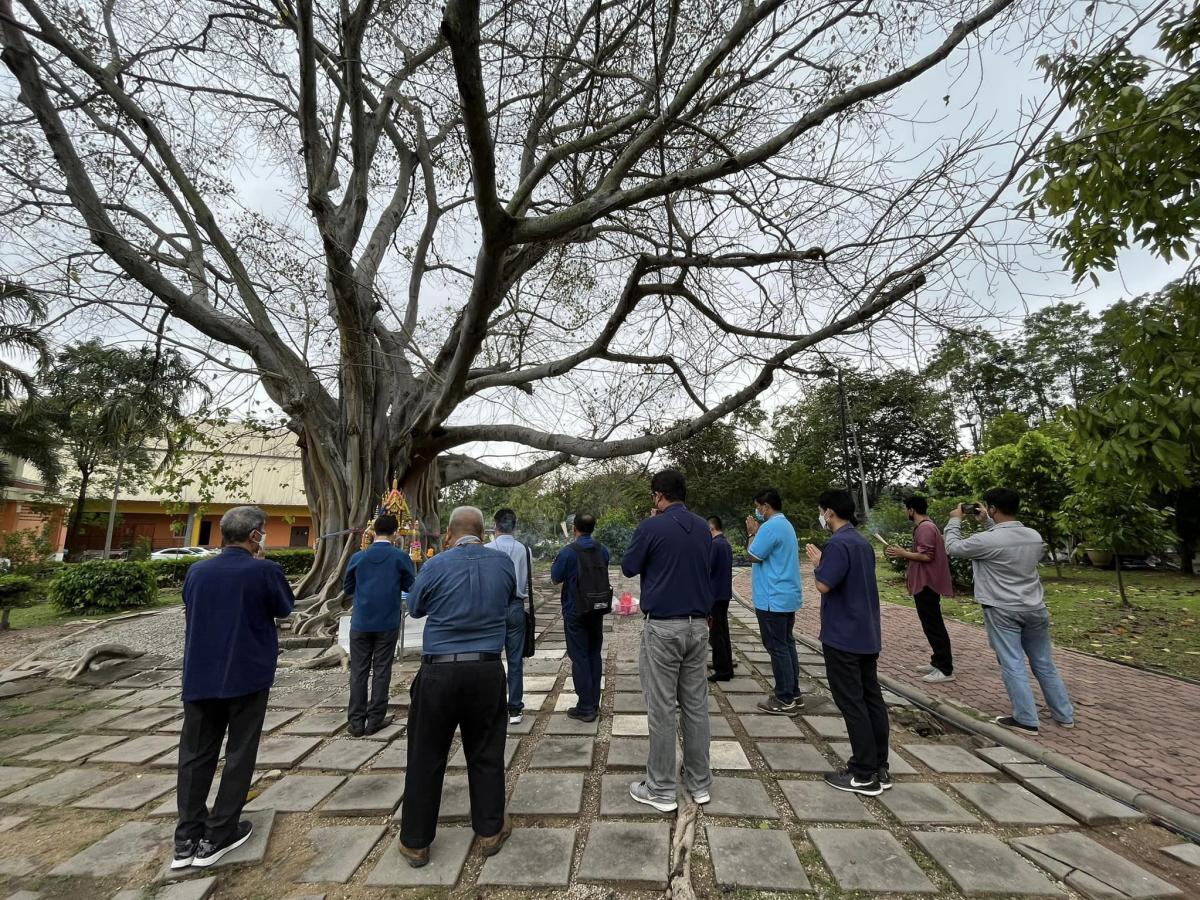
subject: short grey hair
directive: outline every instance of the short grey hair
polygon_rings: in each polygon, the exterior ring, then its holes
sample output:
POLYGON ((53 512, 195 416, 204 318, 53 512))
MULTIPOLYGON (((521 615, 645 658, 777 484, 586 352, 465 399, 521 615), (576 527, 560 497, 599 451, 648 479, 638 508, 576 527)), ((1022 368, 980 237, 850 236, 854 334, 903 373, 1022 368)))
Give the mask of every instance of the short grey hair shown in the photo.
POLYGON ((223 515, 220 521, 220 530, 226 543, 245 543, 252 532, 258 531, 265 534, 267 515, 260 507, 250 505, 233 507, 223 515))
POLYGON ((448 523, 448 529, 459 535, 473 535, 482 538, 484 533, 484 517, 482 512, 479 508, 471 506, 462 506, 454 508, 450 515, 448 523))

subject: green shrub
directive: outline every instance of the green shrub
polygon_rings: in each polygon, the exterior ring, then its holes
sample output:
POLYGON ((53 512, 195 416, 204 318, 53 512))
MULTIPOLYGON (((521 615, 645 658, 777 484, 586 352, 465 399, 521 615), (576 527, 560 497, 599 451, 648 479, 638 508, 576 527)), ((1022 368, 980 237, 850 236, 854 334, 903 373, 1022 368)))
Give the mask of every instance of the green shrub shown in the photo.
POLYGON ((146 561, 150 559, 152 551, 152 546, 149 538, 144 535, 138 535, 135 540, 133 546, 129 548, 126 559, 134 561, 146 561))
POLYGON ((154 574, 158 587, 178 587, 182 585, 187 572, 190 566, 209 557, 192 556, 173 559, 161 559, 151 560, 146 563, 154 574))
POLYGON ((149 564, 119 560, 106 560, 83 563, 66 567, 54 582, 50 592, 50 600, 57 609, 64 612, 84 612, 107 611, 148 606, 155 602, 158 588, 155 575, 149 564))
POLYGON ((285 575, 292 576, 304 576, 313 565, 315 554, 311 548, 290 548, 286 549, 269 550, 265 554, 265 558, 277 563, 283 568, 285 575))
POLYGON ((21 608, 34 605, 38 600, 41 594, 38 583, 34 578, 27 575, 2 575, 0 579, 0 631, 9 629, 9 614, 12 609, 21 608))
POLYGON ((908 520, 905 508, 902 503, 889 499, 879 500, 871 510, 867 523, 868 537, 878 546, 878 542, 871 536, 876 532, 890 540, 902 535, 910 535, 913 529, 913 524, 908 520))
POLYGON ((607 519, 602 518, 597 524, 594 534, 595 540, 609 549, 612 564, 619 563, 631 542, 635 529, 632 525, 620 519, 607 519))

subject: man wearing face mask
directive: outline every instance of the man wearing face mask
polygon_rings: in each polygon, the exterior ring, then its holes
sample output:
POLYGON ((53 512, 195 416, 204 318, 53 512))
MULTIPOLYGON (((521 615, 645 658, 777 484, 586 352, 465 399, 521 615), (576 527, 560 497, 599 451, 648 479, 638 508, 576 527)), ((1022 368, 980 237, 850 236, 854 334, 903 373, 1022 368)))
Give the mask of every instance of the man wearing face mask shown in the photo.
POLYGON ((759 710, 776 715, 797 715, 803 708, 798 679, 799 668, 794 631, 796 612, 802 604, 799 563, 799 547, 794 528, 782 513, 782 501, 778 490, 766 487, 754 499, 754 515, 746 518, 746 528, 751 540, 748 550, 752 564, 752 594, 763 646, 770 656, 774 683, 774 692, 758 705, 759 710))
POLYGON ((225 512, 219 524, 226 545, 219 556, 190 566, 182 588, 186 623, 182 684, 184 717, 179 748, 177 795, 179 820, 175 833, 173 869, 211 866, 250 837, 252 826, 240 818, 254 770, 269 693, 276 670, 278 647, 275 619, 291 614, 296 600, 279 564, 262 559, 267 515, 257 506, 240 506, 225 512), (206 802, 226 734, 225 765, 213 810, 207 810, 206 802))

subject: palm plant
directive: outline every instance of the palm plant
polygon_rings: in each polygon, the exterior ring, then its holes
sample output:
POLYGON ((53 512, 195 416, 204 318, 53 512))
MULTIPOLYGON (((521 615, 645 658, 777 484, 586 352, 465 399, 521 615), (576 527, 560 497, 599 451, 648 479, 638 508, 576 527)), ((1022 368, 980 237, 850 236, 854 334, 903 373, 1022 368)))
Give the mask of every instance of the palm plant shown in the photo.
MULTIPOLYGON (((37 326, 46 316, 46 305, 41 297, 22 283, 0 279, 0 354, 26 358, 33 357, 39 368, 44 367, 49 359, 48 346, 37 326)), ((0 357, 0 402, 12 401, 22 394, 30 396, 36 393, 34 376, 0 357)))

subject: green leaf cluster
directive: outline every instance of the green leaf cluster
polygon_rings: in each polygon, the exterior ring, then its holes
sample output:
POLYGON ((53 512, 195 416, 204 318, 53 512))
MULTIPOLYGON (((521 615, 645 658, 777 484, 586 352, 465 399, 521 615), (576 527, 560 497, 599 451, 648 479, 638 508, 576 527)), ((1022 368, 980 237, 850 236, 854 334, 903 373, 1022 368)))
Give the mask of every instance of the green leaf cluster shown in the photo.
POLYGON ((82 563, 65 567, 50 589, 50 601, 59 611, 79 613, 108 611, 149 606, 156 602, 158 587, 156 578, 150 564, 118 560, 105 560, 82 563))

